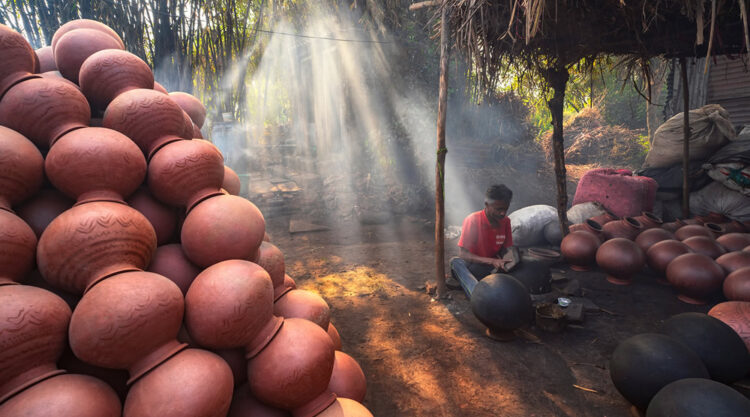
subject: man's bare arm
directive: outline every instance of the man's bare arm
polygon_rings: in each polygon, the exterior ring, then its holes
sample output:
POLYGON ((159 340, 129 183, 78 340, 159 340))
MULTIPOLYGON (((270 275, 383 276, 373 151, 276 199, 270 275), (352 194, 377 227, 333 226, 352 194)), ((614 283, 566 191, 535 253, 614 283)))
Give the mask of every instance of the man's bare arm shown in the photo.
POLYGON ((458 254, 460 258, 466 261, 476 263, 481 263, 491 265, 504 271, 504 266, 505 260, 498 258, 491 258, 479 256, 470 252, 462 247, 459 247, 459 252, 458 254))

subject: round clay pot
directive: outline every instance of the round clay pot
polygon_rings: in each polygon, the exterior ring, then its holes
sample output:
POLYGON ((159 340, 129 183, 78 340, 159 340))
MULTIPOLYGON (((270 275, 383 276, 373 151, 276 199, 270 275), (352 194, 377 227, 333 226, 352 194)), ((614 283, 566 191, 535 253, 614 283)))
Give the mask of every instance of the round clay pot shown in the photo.
POLYGON ((701 378, 686 378, 672 383, 666 386, 655 395, 648 407, 646 417, 695 416, 730 417, 750 415, 750 400, 735 390, 721 383, 701 378))
POLYGON ((106 49, 93 54, 84 61, 80 69, 79 78, 79 83, 82 91, 94 108, 104 110, 113 99, 126 91, 139 88, 150 89, 154 84, 154 77, 150 67, 145 62, 135 55, 123 50, 111 49, 106 49))
POLYGON ((23 285, 8 285, 0 287, 0 346, 4 347, 0 351, 0 404, 17 393, 43 379, 64 372, 57 369, 56 363, 66 344, 67 329, 71 314, 70 308, 61 298, 50 292, 39 288, 23 285))
POLYGON ((205 107, 199 99, 192 95, 184 92, 172 92, 168 94, 189 116, 192 121, 200 128, 202 128, 206 117, 206 111, 205 107))
POLYGON ((609 222, 602 226, 605 239, 622 238, 630 240, 634 240, 643 229, 642 225, 633 217, 626 217, 616 221, 609 222))
POLYGON ((632 283, 631 276, 642 270, 645 263, 645 256, 643 252, 637 244, 631 240, 624 238, 613 238, 603 243, 596 252, 596 261, 599 267, 607 273, 607 281, 617 285, 628 285, 632 283))
POLYGON ((335 350, 339 351, 342 350, 342 342, 339 333, 333 324, 329 321, 327 332, 333 341, 335 350))
POLYGON ((275 290, 275 297, 277 296, 276 292, 284 288, 285 265, 284 256, 280 249, 271 243, 263 241, 259 248, 259 255, 255 263, 259 265, 269 273, 275 290))
POLYGON ((597 250, 601 243, 601 240, 593 234, 585 231, 573 231, 562 239, 561 246, 561 252, 565 260, 571 265, 571 269, 579 271, 584 271, 589 270, 591 265, 595 263, 597 250))
POLYGON ((715 239, 705 236, 691 236, 683 241, 693 252, 702 254, 714 259, 726 253, 726 251, 715 239))
POLYGON ((650 268, 660 275, 664 276, 668 265, 673 260, 678 256, 691 252, 690 248, 682 242, 675 240, 665 240, 653 244, 646 253, 647 262, 650 268))
POLYGON ((154 83, 153 90, 157 91, 166 95, 168 95, 168 91, 159 83, 155 81, 154 83))
POLYGON ((204 137, 199 127, 194 123, 192 123, 192 127, 193 129, 192 134, 192 138, 203 139, 204 139, 204 137))
POLYGON ((601 241, 605 241, 602 232, 602 226, 594 220, 588 219, 582 223, 570 226, 569 230, 570 232, 579 231, 586 231, 593 234, 598 237, 601 241))
POLYGON ((36 193, 42 184, 44 160, 41 154, 34 144, 18 132, 0 125, 0 209, 9 210, 13 206, 25 200, 36 193))
POLYGON ((695 220, 700 224, 705 224, 712 223, 717 224, 724 223, 731 220, 724 215, 720 213, 710 212, 706 215, 698 216, 694 216, 693 220, 695 220))
POLYGON ((177 209, 164 204, 155 199, 147 187, 141 187, 127 199, 127 203, 146 217, 154 228, 157 238, 157 245, 164 245, 172 241, 175 237, 177 225, 177 209))
POLYGON ((705 304, 705 300, 710 297, 720 289, 724 280, 725 274, 720 265, 708 256, 697 253, 687 253, 676 257, 669 264, 666 270, 666 276, 669 282, 677 289, 679 293, 678 297, 681 301, 692 304, 705 304))
POLYGON ((164 145, 150 160, 148 170, 148 180, 149 188, 156 198, 169 205, 187 207, 188 211, 198 203, 207 198, 221 194, 221 187, 224 174, 223 156, 215 146, 209 142, 201 140, 181 140, 164 145))
POLYGON ((634 217, 642 226, 644 231, 645 230, 656 228, 660 228, 664 221, 653 213, 645 211, 639 216, 634 217))
POLYGON ((296 289, 297 287, 295 281, 287 274, 285 274, 284 277, 284 287, 291 289, 296 289))
POLYGON ((184 121, 183 130, 180 136, 184 139, 193 139, 193 123, 190 117, 187 113, 188 112, 183 111, 183 119, 184 121))
POLYGON ((723 283, 723 293, 728 300, 739 301, 746 301, 750 302, 750 267, 743 267, 727 275, 723 283))
POLYGON ((113 389, 119 398, 120 402, 124 401, 127 395, 128 388, 127 384, 128 376, 128 372, 124 370, 108 369, 89 364, 76 357, 68 345, 62 355, 58 363, 58 367, 65 370, 70 373, 86 375, 95 378, 104 382, 113 389))
POLYGON ((738 251, 740 252, 731 252, 723 255, 717 258, 716 261, 724 270, 728 274, 733 272, 739 269, 750 266, 750 252, 738 251))
POLYGON ((680 228, 686 225, 685 221, 681 220, 682 219, 678 219, 673 222, 663 223, 661 227, 665 230, 669 231, 669 232, 673 233, 680 228))
POLYGON ((750 349, 750 302, 740 301, 730 301, 716 304, 707 314, 714 317, 729 325, 742 339, 749 351, 750 349))
POLYGON ((18 207, 16 210, 17 214, 31 227, 38 239, 48 225, 58 216, 73 206, 74 202, 58 191, 54 189, 42 189, 32 198, 18 207))
POLYGON ((698 236, 705 236, 710 238, 714 238, 714 235, 711 230, 706 227, 702 225, 685 225, 677 230, 675 233, 675 236, 678 240, 683 241, 689 237, 698 236))
POLYGON ((123 417, 168 417, 205 416, 215 417, 226 416, 232 399, 233 384, 231 369, 219 356, 207 351, 198 349, 187 349, 178 353, 134 383, 131 387, 124 405, 123 417))
POLYGON ((617 389, 626 400, 640 409, 644 410, 657 392, 670 383, 685 378, 709 378, 709 373, 698 355, 683 343, 666 335, 645 333, 630 338, 619 344, 613 353, 609 365, 611 379, 617 389))
POLYGON ((0 405, 0 417, 39 416, 112 417, 121 417, 121 403, 113 389, 105 383, 91 376, 71 374, 62 374, 42 381, 28 388, 0 405))
POLYGON ((87 19, 75 19, 67 22, 58 28, 54 34, 51 43, 52 49, 54 50, 60 38, 67 33, 73 30, 80 29, 94 29, 107 34, 111 37, 116 40, 119 46, 117 49, 125 49, 124 43, 116 32, 108 26, 98 21, 87 19))
POLYGON ((613 221, 620 220, 620 217, 608 212, 604 212, 606 213, 596 216, 592 217, 589 219, 594 221, 603 227, 606 223, 613 221))
POLYGON ((34 51, 39 60, 39 66, 38 73, 43 73, 53 71, 57 71, 56 62, 55 64, 53 51, 51 46, 45 46, 34 51))
POLYGON ((168 244, 157 247, 151 260, 148 271, 161 275, 171 280, 180 288, 181 292, 185 295, 194 279, 202 270, 190 262, 185 255, 180 244, 168 244))
POLYGON ((213 350, 213 352, 222 358, 229 366, 232 372, 234 385, 236 387, 247 382, 247 366, 246 353, 244 348, 235 348, 233 349, 221 349, 213 350))
POLYGON ((532 321, 534 314, 530 295, 527 288, 519 281, 510 275, 504 274, 492 274, 478 282, 471 295, 471 304, 472 310, 478 320, 488 327, 489 336, 499 339, 507 339, 511 337, 513 331, 527 325, 532 321))
POLYGON ((70 197, 76 199, 78 204, 95 201, 109 201, 122 202, 138 188, 146 176, 146 161, 139 149, 128 137, 114 130, 97 127, 89 127, 75 130, 61 137, 50 150, 45 160, 45 171, 51 183, 58 189, 70 197))
POLYGON ((99 282, 89 290, 79 302, 71 318, 69 331, 70 345, 76 356, 87 363, 107 368, 127 369, 130 375, 129 385, 186 346, 175 340, 183 319, 184 304, 181 292, 173 282, 157 274, 141 271, 134 271, 117 274, 99 282))
POLYGON ((274 408, 264 404, 256 399, 252 394, 250 390, 249 385, 245 383, 237 388, 234 392, 231 405, 227 417, 292 417, 290 413, 285 410, 274 408))
POLYGON ((301 318, 306 319, 320 326, 322 329, 327 331, 330 318, 330 308, 326 302, 317 294, 310 291, 294 289, 287 292, 275 301, 273 310, 274 315, 286 318, 301 318))
POLYGON ((59 79, 35 78, 17 84, 7 91, 0 104, 0 124, 17 131, 36 144, 39 148, 46 148, 63 135, 73 130, 87 126, 91 118, 91 113, 89 105, 82 93, 65 81, 59 79))
POLYGON ((335 355, 332 341, 326 332, 317 325, 304 319, 286 319, 276 335, 267 346, 254 356, 249 356, 248 369, 248 378, 253 395, 261 401, 274 407, 287 410, 300 417, 311 417, 317 415, 335 401, 336 396, 327 389, 331 377, 335 355))
POLYGON ((241 188, 241 182, 239 176, 229 167, 225 165, 224 168, 224 176, 222 184, 222 188, 232 195, 239 195, 241 188))
POLYGON ((35 254, 37 246, 37 238, 33 231, 22 219, 11 212, 6 210, 0 210, 0 286, 22 281, 31 271, 34 268, 35 254))
POLYGON ((82 28, 69 31, 60 37, 53 48, 56 66, 60 73, 67 79, 79 85, 79 74, 81 67, 85 60, 95 53, 107 49, 124 49, 117 41, 107 34, 95 29, 82 28))
POLYGON ((359 402, 345 398, 337 398, 334 403, 333 403, 321 413, 316 416, 318 417, 373 417, 372 413, 359 402))
POLYGON ((136 143, 145 155, 150 159, 154 152, 168 143, 182 139, 181 135, 184 129, 184 120, 181 108, 166 95, 151 89, 133 89, 118 95, 109 105, 104 113, 103 122, 104 127, 116 130, 124 134, 136 143))
POLYGON ((656 243, 666 240, 674 239, 674 235, 670 232, 664 229, 660 228, 651 228, 642 232, 641 232, 635 240, 635 242, 641 249, 645 253, 656 243))
POLYGON ((333 371, 329 382, 328 389, 336 394, 337 398, 348 398, 361 403, 364 399, 367 387, 366 380, 364 373, 356 360, 349 355, 340 351, 335 351, 335 357, 333 371))
POLYGON ((146 268, 156 247, 156 236, 148 220, 135 210, 124 204, 109 202, 93 202, 74 207, 63 213, 52 221, 41 236, 37 250, 38 267, 44 279, 53 285, 75 294, 81 294, 89 287, 105 277, 121 272, 137 270, 146 268))
POLYGON ((186 254, 191 261, 200 267, 206 267, 228 259, 247 259, 256 253, 261 244, 265 228, 265 221, 260 211, 256 206, 249 201, 240 197, 228 195, 220 195, 203 201, 194 207, 188 214, 183 224, 181 232, 181 243, 186 254))
POLYGON ((541 248, 531 248, 521 251, 521 262, 514 268, 510 274, 524 284, 532 295, 543 294, 551 291, 551 277, 549 269, 551 265, 561 260, 561 256, 559 252, 553 250, 541 248))
POLYGON ((726 249, 727 252, 741 251, 744 247, 750 246, 750 234, 744 233, 738 233, 728 233, 718 237, 716 240, 716 242, 726 249))
POLYGON ((6 91, 11 87, 16 84, 34 77, 34 66, 35 62, 34 51, 30 45, 22 35, 4 24, 0 24, 0 54, 3 58, 3 64, 0 68, 0 98, 2 98, 6 91))
POLYGON ((673 316, 664 322, 662 333, 682 342, 698 354, 708 371, 711 378, 723 383, 730 384, 743 378, 750 368, 750 356, 742 340, 733 329, 721 321, 715 318, 702 313, 689 312, 673 316))
POLYGON ((734 221, 718 224, 719 228, 720 227, 727 233, 745 233, 749 231, 744 224, 736 220, 732 220, 734 221))
POLYGON ((253 263, 241 260, 228 260, 208 267, 195 278, 185 297, 185 319, 186 327, 192 339, 201 346, 213 349, 224 349, 244 347, 247 352, 254 352, 264 347, 278 329, 281 320, 273 316, 273 290, 270 278, 265 270, 253 263))

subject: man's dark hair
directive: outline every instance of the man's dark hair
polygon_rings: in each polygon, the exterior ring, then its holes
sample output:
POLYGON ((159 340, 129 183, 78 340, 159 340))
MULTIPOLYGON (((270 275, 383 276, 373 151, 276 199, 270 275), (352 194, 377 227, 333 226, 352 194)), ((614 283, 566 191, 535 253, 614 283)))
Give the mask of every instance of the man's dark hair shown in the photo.
POLYGON ((510 203, 513 193, 508 187, 503 184, 498 184, 492 185, 487 189, 485 195, 486 200, 501 201, 510 203))

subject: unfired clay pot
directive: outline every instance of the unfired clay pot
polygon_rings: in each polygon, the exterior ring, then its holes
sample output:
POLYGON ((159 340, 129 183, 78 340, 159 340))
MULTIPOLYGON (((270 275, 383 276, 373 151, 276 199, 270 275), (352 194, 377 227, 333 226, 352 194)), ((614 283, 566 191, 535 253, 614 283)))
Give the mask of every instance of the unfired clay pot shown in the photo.
POLYGON ((705 236, 699 235, 690 237, 682 241, 694 252, 703 254, 713 259, 715 259, 727 252, 715 239, 705 236))
POLYGON ((670 232, 664 229, 660 228, 651 228, 640 233, 635 240, 635 243, 646 253, 651 246, 661 241, 665 240, 674 239, 674 235, 670 232))
POLYGON ((85 60, 96 52, 108 49, 123 49, 117 41, 107 34, 98 30, 94 29, 81 28, 70 31, 58 38, 53 50, 55 59, 56 67, 65 78, 79 85, 79 74, 81 67, 85 60))
POLYGON ((0 210, 0 286, 11 284, 21 281, 30 273, 34 266, 35 254, 37 246, 37 239, 32 229, 19 217, 10 211, 4 210, 0 210))
POLYGON ((73 130, 87 126, 91 118, 91 113, 89 105, 82 93, 65 81, 59 79, 37 78, 27 80, 14 86, 8 91, 0 102, 0 124, 17 131, 36 144, 39 148, 47 148, 56 140, 63 135, 73 130))
POLYGON ((142 270, 146 268, 156 247, 156 236, 148 220, 135 210, 124 204, 109 202, 93 202, 76 206, 65 212, 52 221, 40 238, 37 253, 38 268, 45 279, 53 285, 75 294, 81 294, 89 287, 107 276, 126 271, 142 270))
POLYGON ((147 187, 141 187, 127 199, 127 203, 146 217, 154 228, 157 238, 157 244, 161 246, 170 243, 175 238, 177 225, 177 209, 162 203, 155 199, 147 187))
POLYGON ((723 246, 728 252, 739 251, 743 250, 745 247, 750 246, 750 234, 746 233, 728 233, 718 237, 716 240, 716 242, 723 246))
POLYGON ((368 409, 358 402, 347 398, 337 398, 334 403, 333 403, 321 413, 316 416, 318 417, 373 417, 368 409))
POLYGON ((119 46, 117 49, 125 49, 124 44, 119 35, 112 29, 108 26, 98 21, 87 19, 75 19, 77 20, 72 20, 60 26, 53 36, 51 43, 53 50, 56 46, 60 38, 67 33, 73 30, 80 29, 94 29, 107 34, 111 37, 116 40, 119 46))
POLYGON ((36 55, 39 60, 39 64, 38 73, 43 73, 53 71, 58 71, 54 60, 54 56, 53 51, 51 46, 45 46, 36 50, 35 51, 36 55))
POLYGON ((50 188, 40 190, 35 196, 21 205, 16 210, 17 214, 31 227, 38 239, 49 224, 58 216, 73 206, 74 201, 70 199, 55 189, 50 188))
POLYGON ((361 403, 365 399, 367 385, 365 375, 357 361, 349 355, 340 351, 336 351, 333 370, 329 384, 328 389, 335 393, 338 398, 348 398, 361 403))
POLYGON ((709 298, 721 289, 725 274, 720 265, 708 256, 697 253, 689 253, 678 256, 670 262, 666 270, 666 276, 669 282, 676 288, 679 293, 678 297, 681 301, 692 304, 705 304, 705 300, 709 298))
POLYGON ((607 274, 607 280, 611 283, 619 285, 627 285, 631 284, 631 277, 642 269, 645 263, 645 256, 642 250, 632 240, 623 238, 613 238, 603 243, 598 249, 596 253, 596 261, 599 267, 603 269, 607 274))
POLYGON ((306 319, 320 326, 322 329, 327 331, 330 318, 330 309, 327 303, 317 294, 310 291, 295 289, 287 292, 274 301, 274 315, 286 318, 301 318, 306 319))
POLYGON ((149 188, 156 198, 169 205, 187 207, 188 211, 198 203, 207 198, 221 194, 221 187, 224 175, 223 157, 217 147, 207 141, 201 140, 180 140, 168 144, 161 148, 149 161, 148 174, 148 180, 149 188))
POLYGON ((717 258, 716 261, 723 268, 727 274, 731 273, 741 268, 750 266, 750 253, 742 251, 732 252, 723 255, 717 258))
POLYGON ((664 276, 668 265, 677 256, 691 252, 690 248, 682 242, 677 240, 665 240, 653 244, 646 253, 647 261, 650 268, 660 275, 664 276))
POLYGON ((43 379, 65 372, 57 369, 56 363, 62 353, 66 343, 68 325, 71 314, 70 308, 61 298, 46 290, 26 285, 8 285, 0 287, 0 346, 4 347, 0 351, 0 404, 15 394, 43 379))
POLYGON ((340 335, 338 331, 334 325, 329 321, 327 332, 331 338, 334 344, 334 348, 338 351, 342 350, 342 343, 340 335))
POLYGON ((224 168, 224 176, 222 184, 222 188, 232 195, 239 195, 241 188, 241 184, 240 179, 236 172, 229 167, 225 165, 224 168))
POLYGON ((750 267, 743 267, 727 275, 723 283, 723 293, 728 300, 739 301, 746 301, 750 302, 750 267))
POLYGON ((571 269, 579 271, 584 271, 589 270, 591 266, 595 263, 597 250, 601 244, 601 240, 597 236, 585 231, 574 231, 567 235, 561 242, 561 252, 566 261, 571 265, 571 269))
POLYGON ((108 106, 103 116, 103 126, 123 133, 136 143, 145 155, 150 158, 155 151, 168 143, 182 139, 181 135, 184 128, 184 120, 181 108, 166 95, 151 89, 133 89, 125 92, 117 96, 108 106))
POLYGON ((157 247, 147 271, 159 274, 166 277, 175 283, 185 295, 193 281, 202 270, 190 262, 185 255, 180 244, 169 244, 157 247))
POLYGON ((227 417, 292 417, 288 411, 271 407, 257 400, 252 394, 248 385, 245 383, 236 389, 233 395, 231 406, 227 417))
POLYGON ((750 302, 742 301, 730 301, 716 304, 708 313, 708 315, 715 317, 727 324, 742 338, 749 351, 750 351, 750 302))
POLYGON ((202 102, 193 95, 183 92, 172 92, 168 94, 189 116, 192 121, 200 128, 202 128, 205 120, 206 110, 202 102))
POLYGON ((43 169, 44 161, 42 155, 32 142, 19 133, 6 127, 0 126, 0 209, 8 210, 35 194, 42 184, 43 178, 43 169))
POLYGON ((263 241, 259 248, 259 255, 255 263, 256 263, 268 272, 272 281, 274 289, 274 300, 281 296, 283 291, 288 289, 284 285, 285 267, 284 256, 280 249, 271 243, 263 241))
POLYGON ((3 58, 3 64, 0 68, 0 98, 2 98, 4 93, 12 86, 20 82, 34 77, 34 51, 30 45, 22 35, 4 24, 0 24, 0 54, 3 58))
POLYGON ((261 244, 265 229, 265 221, 260 211, 256 206, 249 201, 240 197, 228 195, 220 195, 203 201, 194 207, 188 214, 182 226, 181 233, 181 241, 184 250, 189 259, 198 266, 204 268, 219 262, 230 259, 248 259, 253 256, 261 244))
POLYGON ((80 69, 79 78, 79 83, 82 91, 94 108, 104 110, 113 99, 124 92, 133 89, 141 88, 148 89, 153 87, 154 79, 151 68, 137 56, 126 51, 114 49, 106 49, 93 54, 84 61, 80 69))
POLYGON ((619 220, 609 222, 602 226, 603 231, 602 232, 606 239, 619 238, 624 238, 630 240, 634 240, 643 229, 642 225, 634 217, 625 217, 619 220))
POLYGON ((109 201, 122 202, 138 188, 146 176, 146 161, 139 149, 128 137, 114 130, 98 127, 89 127, 75 130, 61 137, 50 150, 45 160, 45 171, 50 181, 58 189, 70 197, 76 199, 78 204, 95 201, 109 201))

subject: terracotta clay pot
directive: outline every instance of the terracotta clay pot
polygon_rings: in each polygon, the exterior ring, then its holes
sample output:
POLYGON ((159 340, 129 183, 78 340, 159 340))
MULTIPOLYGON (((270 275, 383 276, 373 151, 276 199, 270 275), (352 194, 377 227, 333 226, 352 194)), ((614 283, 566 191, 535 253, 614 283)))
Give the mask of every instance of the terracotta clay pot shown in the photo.
POLYGON ((280 292, 287 288, 284 285, 285 268, 284 255, 278 247, 268 242, 262 241, 259 249, 259 253, 256 261, 255 262, 269 273, 274 287, 274 300, 281 296, 280 292))
POLYGON ((137 56, 126 51, 114 49, 106 49, 93 54, 84 61, 80 69, 79 78, 79 83, 82 91, 94 108, 104 110, 113 99, 126 91, 139 88, 148 89, 152 88, 154 84, 153 73, 148 65, 137 56))
POLYGON ((275 301, 273 310, 274 315, 286 318, 301 318, 306 319, 320 326, 322 329, 327 331, 330 318, 330 309, 327 303, 317 294, 310 291, 295 289, 287 292, 275 301))
POLYGON ((722 246, 729 252, 740 251, 744 249, 745 247, 750 246, 750 234, 744 233, 728 233, 718 237, 715 241, 722 246))
POLYGON ((50 150, 45 160, 45 171, 49 179, 55 187, 70 197, 76 199, 78 204, 95 201, 109 201, 122 202, 138 188, 146 176, 146 161, 139 149, 128 137, 114 130, 104 128, 90 127, 75 130, 61 137, 50 150))
POLYGON ((236 348, 232 349, 220 349, 212 350, 212 352, 216 354, 224 360, 230 368, 233 376, 234 386, 236 387, 247 382, 247 363, 245 349, 243 348, 236 348))
POLYGON ((665 240, 654 244, 653 244, 646 253, 647 262, 650 268, 660 275, 664 276, 666 272, 667 267, 671 261, 678 256, 684 254, 691 252, 690 248, 682 242, 675 240, 665 240))
POLYGON ((22 219, 11 212, 6 210, 0 210, 0 286, 11 284, 21 281, 30 273, 34 266, 35 254, 37 246, 37 239, 33 231, 22 219))
POLYGON ((284 286, 287 288, 292 289, 296 289, 297 287, 295 281, 287 274, 285 274, 284 279, 284 286))
POLYGON ((0 104, 0 124, 17 131, 36 144, 39 148, 46 148, 63 135, 73 130, 87 126, 91 118, 91 114, 89 105, 82 93, 63 80, 42 78, 35 78, 17 84, 7 91, 0 104))
POLYGON ((360 403, 350 399, 344 398, 337 398, 334 403, 333 403, 321 413, 316 416, 318 417, 373 417, 372 413, 360 403))
POLYGON ((123 49, 117 41, 107 34, 95 29, 80 28, 70 31, 61 36, 57 41, 53 49, 55 59, 56 67, 65 78, 79 85, 79 75, 81 67, 85 60, 95 53, 107 49, 123 49))
POLYGON ((645 409, 653 397, 664 387, 672 382, 685 378, 709 378, 709 373, 698 355, 683 343, 665 335, 659 334, 644 333, 630 338, 619 344, 613 353, 609 364, 610 376, 616 388, 625 399, 640 409, 645 409))
POLYGON ((607 281, 617 285, 628 285, 632 283, 631 276, 642 270, 645 263, 645 256, 641 248, 631 240, 623 238, 613 238, 603 243, 598 249, 596 253, 596 259, 597 265, 607 273, 607 281))
POLYGON ((134 89, 125 92, 116 97, 109 105, 104 113, 103 122, 104 127, 116 130, 124 134, 136 143, 148 159, 161 147, 173 141, 181 140, 184 127, 183 113, 180 107, 166 95, 151 89, 134 89))
POLYGON ((187 113, 188 112, 183 111, 183 119, 184 121, 183 130, 181 134, 181 137, 185 139, 193 139, 193 123, 190 117, 187 113))
POLYGON ((728 300, 737 301, 746 301, 750 302, 750 267, 746 267, 733 271, 732 273, 728 274, 723 283, 723 293, 728 300))
POLYGON ((276 332, 281 324, 281 319, 273 316, 273 290, 269 274, 256 264, 241 260, 228 260, 208 267, 195 278, 185 297, 186 306, 185 319, 186 327, 192 339, 201 346, 213 349, 224 349, 244 347, 249 354, 256 352, 264 347, 276 332))
POLYGON ((513 336, 513 331, 529 324, 533 318, 534 312, 528 290, 522 283, 510 275, 504 274, 493 274, 484 278, 476 284, 471 295, 471 300, 472 311, 479 321, 488 327, 488 336, 501 340, 510 340, 513 336))
POLYGON ((591 217, 590 220, 592 220, 596 222, 602 226, 602 227, 607 223, 613 221, 620 220, 620 217, 608 212, 605 213, 598 216, 591 217))
POLYGON ((310 417, 318 415, 335 401, 335 395, 327 389, 332 374, 335 355, 332 341, 326 332, 312 322, 302 319, 286 319, 276 335, 267 346, 254 356, 249 356, 248 369, 248 378, 253 395, 261 401, 274 407, 291 411, 296 417, 310 417))
POLYGON ((204 268, 219 262, 230 259, 247 259, 256 253, 261 244, 265 228, 265 221, 260 211, 253 203, 240 197, 228 195, 220 195, 203 201, 194 207, 188 214, 182 226, 181 235, 181 243, 186 254, 191 261, 198 266, 204 268))
POLYGON ((193 129, 192 134, 192 138, 203 139, 204 137, 199 127, 194 123, 192 123, 192 127, 193 129))
POLYGON ((73 30, 80 29, 94 29, 107 34, 111 37, 116 40, 119 46, 117 49, 125 49, 124 43, 118 34, 108 26, 98 21, 87 19, 75 19, 67 22, 58 28, 54 34, 51 43, 52 49, 54 50, 60 38, 67 33, 73 30))
POLYGON ((45 46, 40 48, 35 51, 36 55, 39 60, 39 66, 38 73, 43 73, 53 71, 57 71, 56 63, 55 63, 53 51, 51 46, 45 46))
POLYGON ((698 354, 710 374, 711 379, 728 384, 735 382, 743 378, 750 369, 750 356, 741 338, 735 333, 733 329, 721 321, 703 313, 689 312, 673 316, 664 322, 663 333, 685 344, 698 354))
POLYGON ((205 107, 199 99, 192 95, 184 92, 172 92, 168 94, 189 116, 192 121, 200 128, 202 128, 205 120, 206 112, 205 107))
POLYGON ((131 387, 124 405, 123 417, 226 417, 232 398, 233 385, 231 369, 219 356, 207 351, 198 349, 187 349, 178 353, 134 383, 131 387))
POLYGON ((356 360, 349 355, 340 351, 336 351, 333 370, 328 387, 329 390, 335 393, 338 398, 348 398, 361 403, 365 399, 367 385, 364 373, 356 360))
POLYGON ((630 240, 634 240, 643 229, 642 225, 633 217, 626 217, 616 221, 612 221, 602 226, 604 238, 608 240, 615 238, 624 238, 630 240))
POLYGON ((160 202, 154 198, 147 187, 141 187, 127 199, 127 203, 146 217, 154 228, 157 238, 157 244, 161 246, 170 242, 175 238, 177 225, 177 210, 174 208, 160 202))
POLYGON ((28 388, 0 405, 0 417, 37 416, 115 417, 120 417, 122 406, 115 392, 105 383, 95 378, 85 375, 65 374, 56 376, 44 380, 28 388))
POLYGON ((716 304, 707 314, 714 317, 729 325, 742 339, 750 352, 750 302, 740 301, 730 301, 716 304))
POLYGON ((686 378, 669 384, 656 394, 649 405, 646 415, 648 417, 693 416, 724 416, 729 417, 750 415, 750 400, 729 386, 711 380, 699 378, 686 378))
POLYGON ((251 392, 248 384, 243 384, 234 391, 231 406, 227 417, 293 417, 288 411, 274 408, 264 404, 256 399, 251 392))
POLYGON ((724 223, 719 223, 718 226, 722 228, 726 233, 744 233, 749 232, 745 225, 741 222, 734 220, 733 221, 724 223))
POLYGON ((79 302, 71 318, 69 332, 70 346, 77 357, 88 363, 106 368, 127 369, 130 375, 128 385, 184 348, 185 344, 179 343, 176 338, 183 319, 184 304, 181 292, 173 282, 157 274, 141 271, 134 271, 117 274, 101 281, 91 288, 79 302))
POLYGON ((180 244, 169 244, 157 247, 147 271, 159 274, 173 281, 180 289, 185 296, 190 286, 193 281, 202 270, 190 262, 185 255, 180 244))
POLYGON ((675 232, 675 236, 677 239, 682 241, 690 237, 697 236, 705 236, 711 238, 715 238, 715 236, 711 229, 705 226, 701 225, 687 225, 680 228, 675 232))
POLYGON ((232 195, 239 195, 241 188, 241 184, 239 176, 229 167, 225 165, 224 168, 224 176, 222 184, 222 188, 232 195))
POLYGON ((602 233, 602 226, 594 220, 588 219, 582 223, 570 226, 569 230, 570 232, 579 231, 585 231, 595 235, 602 241, 605 241, 604 237, 602 233))
POLYGON ((69 346, 66 346, 62 356, 58 362, 58 367, 65 370, 69 373, 88 375, 104 382, 112 388, 119 398, 120 402, 124 402, 127 395, 128 388, 127 384, 128 376, 128 372, 124 370, 108 369, 86 363, 75 356, 69 346))
POLYGON ((702 254, 714 259, 726 253, 726 251, 717 241, 710 237, 698 235, 696 236, 690 237, 682 241, 694 252, 702 254))
POLYGON ((44 161, 42 155, 32 142, 19 133, 6 127, 0 126, 0 209, 9 210, 13 206, 25 200, 37 192, 43 182, 43 169, 44 161))
POLYGON ((124 204, 109 202, 93 202, 74 207, 58 216, 47 228, 40 238, 37 253, 38 268, 45 279, 53 285, 75 294, 81 294, 89 287, 105 277, 121 272, 145 269, 156 247, 156 236, 148 220, 135 210, 124 204))
POLYGON ((705 300, 713 295, 721 289, 725 274, 720 265, 708 256, 697 253, 689 253, 678 256, 670 262, 666 270, 666 276, 668 280, 679 292, 678 299, 689 304, 706 304, 705 300))
POLYGON ((71 314, 70 308, 61 298, 48 291, 36 287, 21 285, 8 285, 0 287, 0 346, 4 347, 0 351, 0 405, 9 398, 41 380, 65 372, 57 369, 56 363, 66 344, 67 329, 71 314))
POLYGON ((660 228, 664 221, 653 213, 645 211, 639 216, 634 217, 642 226, 644 231, 645 230, 656 228, 660 228))
POLYGON ((339 351, 342 350, 342 342, 339 333, 333 324, 329 321, 327 332, 333 341, 335 350, 339 351))
POLYGON ((589 270, 591 266, 595 263, 596 253, 601 241, 597 236, 585 231, 573 231, 562 239, 561 246, 561 252, 566 261, 571 265, 571 269, 579 271, 584 271, 589 270))
POLYGON ((210 197, 222 194, 221 187, 224 175, 223 157, 218 149, 209 142, 201 140, 181 140, 164 145, 150 160, 148 170, 148 180, 149 188, 156 198, 169 205, 187 207, 188 211, 198 203, 210 197))
POLYGON ((58 191, 54 189, 42 189, 32 198, 18 207, 16 210, 17 214, 31 227, 38 239, 48 225, 58 216, 73 206, 74 202, 58 191))
POLYGON ((681 220, 682 219, 678 219, 673 222, 663 223, 661 227, 665 230, 669 231, 669 232, 673 233, 680 228, 686 225, 685 221, 681 220))
POLYGON ((724 215, 720 213, 712 212, 707 213, 709 214, 698 216, 695 215, 693 219, 699 222, 699 224, 704 224, 711 223, 718 224, 727 222, 731 220, 724 215))
POLYGON ((155 81, 154 83, 153 90, 157 91, 166 95, 168 95, 168 91, 159 83, 155 81))
POLYGON ((0 53, 3 57, 3 64, 0 70, 0 98, 2 98, 6 91, 11 87, 16 84, 34 77, 34 51, 30 45, 22 35, 4 24, 0 24, 0 53))
POLYGON ((720 256, 716 258, 716 262, 722 267, 727 274, 730 274, 738 269, 743 268, 750 266, 750 253, 742 251, 738 252, 730 252, 726 254, 720 256))
POLYGON ((635 242, 645 253, 656 243, 666 240, 674 239, 674 235, 670 232, 664 229, 660 228, 651 228, 640 233, 635 240, 635 242))

